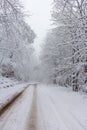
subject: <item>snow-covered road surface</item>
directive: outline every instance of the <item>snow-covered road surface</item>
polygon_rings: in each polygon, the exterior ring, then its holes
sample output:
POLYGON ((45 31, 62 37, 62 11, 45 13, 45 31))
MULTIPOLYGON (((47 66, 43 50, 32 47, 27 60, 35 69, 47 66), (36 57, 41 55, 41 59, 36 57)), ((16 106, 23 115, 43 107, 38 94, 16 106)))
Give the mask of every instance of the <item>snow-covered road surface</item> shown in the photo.
POLYGON ((32 107, 30 107, 32 103, 33 91, 33 87, 28 87, 25 91, 20 98, 19 97, 12 106, 0 117, 0 130, 25 130, 26 126, 26 122, 28 117, 30 113, 29 113, 31 108, 32 107))
POLYGON ((70 91, 69 90, 65 88, 47 87, 38 87, 37 96, 37 102, 38 112, 37 116, 38 120, 37 125, 37 130, 87 130, 87 97, 85 94, 83 97, 77 93, 70 91))
POLYGON ((1 118, 0 121, 0 130, 87 130, 87 95, 82 93, 76 93, 71 91, 70 89, 57 87, 48 87, 45 85, 31 85, 24 93, 15 103, 1 118))

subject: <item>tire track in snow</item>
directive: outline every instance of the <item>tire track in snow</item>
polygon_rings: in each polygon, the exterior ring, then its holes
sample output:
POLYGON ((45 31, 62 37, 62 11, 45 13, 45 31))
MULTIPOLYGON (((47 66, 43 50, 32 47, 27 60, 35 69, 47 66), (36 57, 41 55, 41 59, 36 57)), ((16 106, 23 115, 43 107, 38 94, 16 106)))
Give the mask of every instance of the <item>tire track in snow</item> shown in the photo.
MULTIPOLYGON (((49 122, 52 127, 53 125, 54 124, 58 124, 59 127, 58 128, 56 127, 55 129, 55 126, 52 130, 55 130, 53 129, 58 130, 86 130, 86 128, 74 117, 73 116, 70 112, 71 111, 65 108, 67 107, 64 107, 64 104, 60 98, 59 97, 58 102, 55 102, 55 100, 54 96, 51 95, 51 93, 46 92, 46 88, 44 91, 44 88, 37 88, 39 89, 39 93, 38 96, 39 96, 38 100, 40 101, 40 104, 39 111, 40 109, 41 106, 42 108, 41 107, 42 111, 44 114, 42 117, 42 121, 44 117, 44 121, 45 120, 42 125, 43 125, 43 128, 39 130, 51 130, 51 127, 50 129, 49 126, 49 122), (46 124, 46 128, 44 127, 46 124)), ((43 114, 40 111, 39 112, 39 114, 43 114)))
POLYGON ((57 116, 59 114, 60 119, 62 120, 69 130, 86 130, 86 129, 76 117, 72 115, 73 114, 69 112, 63 105, 63 103, 61 100, 62 103, 60 103, 60 100, 56 105, 55 101, 51 95, 48 95, 51 101, 51 102, 55 108, 55 111, 57 111, 57 116), (61 117, 62 117, 62 118, 61 119, 61 117))
MULTIPOLYGON (((5 112, 4 112, 0 118, 0 130, 3 130, 6 125, 6 129, 8 129, 7 123, 11 122, 10 121, 10 119, 11 117, 13 122, 15 117, 16 120, 15 116, 14 118, 14 113, 17 115, 19 112, 16 114, 16 111, 20 110, 19 109, 17 110, 15 109, 19 106, 17 105, 21 105, 23 99, 26 93, 28 88, 30 89, 29 86, 28 84, 24 89, 24 91, 22 91, 21 95, 20 93, 20 97, 19 95, 18 97, 13 103, 12 101, 12 105, 11 103, 9 107, 8 105, 8 107, 5 112), (13 118, 12 119, 12 117, 13 117, 13 118)), ((19 118, 20 118, 20 117, 19 116, 19 118)), ((15 126, 14 125, 14 127, 15 127, 15 126)))
POLYGON ((32 103, 31 110, 28 121, 27 120, 27 125, 26 130, 37 130, 37 84, 34 84, 33 98, 32 103))
POLYGON ((25 88, 18 93, 17 93, 14 95, 13 96, 6 104, 4 104, 0 110, 0 117, 4 114, 6 113, 4 112, 8 112, 6 111, 12 107, 12 105, 14 105, 16 101, 20 98, 21 98, 22 95, 29 86, 28 84, 25 88))
POLYGON ((66 127, 62 120, 61 121, 59 117, 56 113, 55 108, 51 102, 51 101, 48 95, 46 95, 46 94, 43 89, 44 88, 38 88, 38 123, 37 127, 38 125, 38 130, 69 130, 67 129, 66 128, 66 127))

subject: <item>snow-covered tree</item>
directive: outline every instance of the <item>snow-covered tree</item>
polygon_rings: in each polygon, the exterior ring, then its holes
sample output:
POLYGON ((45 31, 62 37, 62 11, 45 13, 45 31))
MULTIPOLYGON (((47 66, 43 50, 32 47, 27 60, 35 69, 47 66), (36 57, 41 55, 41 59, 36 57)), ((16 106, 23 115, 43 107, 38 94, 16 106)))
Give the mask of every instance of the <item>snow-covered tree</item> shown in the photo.
POLYGON ((32 29, 30 27, 24 20, 24 15, 22 7, 19 1, 20 0, 0 0, 0 54, 1 52, 0 59, 0 65, 5 67, 9 65, 10 64, 12 69, 13 69, 15 75, 21 79, 25 80, 29 79, 29 77, 27 73, 29 69, 28 65, 29 63, 29 61, 33 52, 33 48, 31 44, 33 43, 36 36, 32 29), (25 70, 26 67, 26 72, 25 70), (23 76, 20 75, 22 74, 23 76))
POLYGON ((54 7, 53 9, 52 18, 56 27, 49 32, 51 34, 50 38, 49 35, 46 37, 49 37, 50 41, 46 41, 45 48, 44 50, 43 48, 43 54, 45 58, 45 60, 51 57, 50 60, 51 62, 47 61, 48 70, 46 69, 48 71, 53 63, 52 62, 53 61, 52 56, 54 56, 55 62, 56 60, 54 67, 52 66, 50 73, 52 70, 52 68, 54 68, 53 70, 55 70, 54 73, 56 81, 57 81, 63 85, 66 84, 73 87, 73 90, 77 91, 80 87, 83 84, 87 82, 87 41, 87 4, 86 0, 54 0, 54 7), (49 48, 47 47, 48 45, 50 49, 47 49, 47 57, 46 54, 46 47, 49 48), (81 80, 82 74, 84 78, 84 81, 81 80), (56 52, 56 56, 55 54, 56 52))
MULTIPOLYGON (((52 81, 50 82, 56 83, 54 84, 58 83, 59 76, 60 77, 62 76, 60 75, 66 74, 63 72, 67 72, 71 67, 71 63, 70 65, 71 61, 70 57, 71 55, 71 47, 68 42, 69 34, 67 28, 63 26, 56 28, 51 30, 51 32, 47 34, 47 35, 44 47, 43 48, 41 60, 45 70, 43 71, 48 74, 45 74, 46 79, 50 78, 48 79, 52 81), (67 32, 67 35, 65 35, 65 32, 67 32)), ((67 77, 66 75, 65 77, 67 77)))

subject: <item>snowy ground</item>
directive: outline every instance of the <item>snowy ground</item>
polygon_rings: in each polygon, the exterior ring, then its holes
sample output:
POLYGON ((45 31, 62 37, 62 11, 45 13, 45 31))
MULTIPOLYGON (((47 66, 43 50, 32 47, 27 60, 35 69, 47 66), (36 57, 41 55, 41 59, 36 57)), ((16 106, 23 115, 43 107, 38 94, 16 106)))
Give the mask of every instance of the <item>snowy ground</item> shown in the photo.
POLYGON ((54 87, 49 87, 39 86, 37 91, 37 95, 38 99, 37 98, 38 114, 38 130, 71 130, 87 130, 87 95, 73 92, 69 89, 65 88, 58 87, 60 88, 54 87))
POLYGON ((15 103, 16 104, 13 104, 11 108, 6 111, 0 119, 0 130, 25 130, 26 128, 27 120, 30 110, 31 106, 30 108, 32 102, 33 88, 31 87, 26 90, 28 91, 25 91, 24 95, 20 96, 22 97, 18 99, 15 103))
POLYGON ((37 85, 30 85, 30 87, 28 87, 22 96, 14 103, 10 109, 6 111, 0 119, 0 130, 87 130, 87 96, 85 93, 73 92, 69 89, 67 88, 47 86, 45 85, 39 85, 41 84, 37 85))
POLYGON ((10 78, 0 77, 0 90, 4 88, 7 88, 12 87, 17 84, 18 84, 18 81, 16 79, 12 78, 10 78))
POLYGON ((18 93, 22 91, 24 88, 24 86, 25 88, 27 84, 21 83, 20 83, 15 79, 4 78, 0 78, 0 108, 1 110, 2 106, 8 102, 9 102, 9 99, 10 101, 12 97, 13 99, 13 95, 14 96, 18 93))

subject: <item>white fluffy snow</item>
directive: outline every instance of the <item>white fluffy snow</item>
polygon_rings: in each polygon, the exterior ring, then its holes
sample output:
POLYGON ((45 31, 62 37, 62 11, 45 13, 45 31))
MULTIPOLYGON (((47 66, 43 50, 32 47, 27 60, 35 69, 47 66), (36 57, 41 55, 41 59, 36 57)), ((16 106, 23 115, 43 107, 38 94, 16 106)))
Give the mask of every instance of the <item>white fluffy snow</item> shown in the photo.
POLYGON ((12 87, 17 84, 18 84, 18 81, 17 80, 13 78, 14 79, 10 78, 0 77, 0 90, 4 88, 11 87, 12 87))

